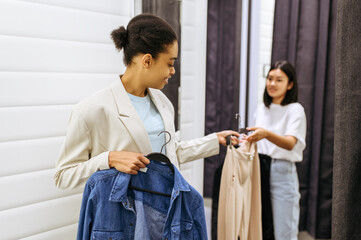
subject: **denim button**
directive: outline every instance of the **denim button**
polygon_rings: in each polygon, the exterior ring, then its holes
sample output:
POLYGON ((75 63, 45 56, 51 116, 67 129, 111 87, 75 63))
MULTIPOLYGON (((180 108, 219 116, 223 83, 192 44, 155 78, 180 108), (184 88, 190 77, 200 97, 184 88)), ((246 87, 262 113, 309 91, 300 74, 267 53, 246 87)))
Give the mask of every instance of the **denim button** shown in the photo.
POLYGON ((133 223, 128 224, 131 226, 133 226, 133 223))

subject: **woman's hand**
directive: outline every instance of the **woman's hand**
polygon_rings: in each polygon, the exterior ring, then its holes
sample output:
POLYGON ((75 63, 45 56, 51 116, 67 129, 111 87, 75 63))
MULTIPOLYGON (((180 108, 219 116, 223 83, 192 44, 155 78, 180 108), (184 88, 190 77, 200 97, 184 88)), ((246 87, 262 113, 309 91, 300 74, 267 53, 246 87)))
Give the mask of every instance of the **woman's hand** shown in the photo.
POLYGON ((227 146, 226 141, 226 137, 230 135, 232 135, 231 139, 232 141, 232 145, 235 145, 239 144, 239 140, 240 134, 238 132, 230 130, 226 130, 224 131, 218 132, 216 133, 218 138, 219 143, 223 145, 223 146, 227 146))
POLYGON ((297 138, 296 137, 287 135, 288 136, 282 136, 270 131, 263 128, 257 127, 250 127, 246 129, 250 131, 254 131, 253 133, 246 137, 241 140, 245 140, 249 142, 256 142, 260 140, 265 138, 279 147, 283 148, 287 150, 291 151, 297 142, 297 138))
POLYGON ((121 151, 110 151, 109 154, 108 160, 109 166, 110 168, 115 167, 118 171, 130 174, 137 174, 139 169, 144 167, 151 162, 146 158, 143 154, 131 152, 121 151))
POLYGON ((268 130, 264 129, 265 128, 255 127, 248 127, 247 130, 250 131, 254 131, 253 133, 245 137, 244 139, 251 143, 256 142, 264 138, 267 138, 269 134, 268 130))

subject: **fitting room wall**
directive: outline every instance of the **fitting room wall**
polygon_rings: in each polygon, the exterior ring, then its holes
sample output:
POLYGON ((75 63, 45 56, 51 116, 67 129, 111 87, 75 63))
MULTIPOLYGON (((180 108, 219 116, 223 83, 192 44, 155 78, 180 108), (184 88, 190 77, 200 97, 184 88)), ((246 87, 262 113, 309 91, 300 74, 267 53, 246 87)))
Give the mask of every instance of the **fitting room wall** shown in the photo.
POLYGON ((72 1, 68 0, 34 0, 20 1, 0 0, 0 165, 0 190, 1 194, 0 209, 0 239, 75 239, 82 189, 68 190, 58 190, 55 186, 53 179, 55 163, 66 132, 68 118, 73 105, 87 96, 107 86, 116 79, 118 74, 124 71, 124 67, 121 54, 117 53, 110 38, 110 31, 121 25, 126 25, 133 15, 133 0, 107 0, 103 1, 87 0, 72 1))

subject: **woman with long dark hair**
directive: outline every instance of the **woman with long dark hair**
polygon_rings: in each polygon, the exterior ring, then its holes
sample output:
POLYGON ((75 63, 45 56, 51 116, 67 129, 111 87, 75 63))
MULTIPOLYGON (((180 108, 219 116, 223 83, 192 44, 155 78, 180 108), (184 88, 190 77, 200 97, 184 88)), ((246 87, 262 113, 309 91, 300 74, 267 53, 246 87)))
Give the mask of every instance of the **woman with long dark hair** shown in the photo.
POLYGON ((244 139, 250 142, 258 142, 258 152, 267 156, 271 159, 270 168, 270 193, 273 217, 274 234, 275 240, 297 240, 299 219, 299 200, 300 198, 298 178, 295 163, 302 161, 305 146, 306 128, 306 118, 304 110, 301 104, 297 102, 297 81, 295 69, 288 61, 279 61, 272 64, 267 77, 263 100, 263 104, 257 109, 255 127, 246 128, 254 132, 244 139))

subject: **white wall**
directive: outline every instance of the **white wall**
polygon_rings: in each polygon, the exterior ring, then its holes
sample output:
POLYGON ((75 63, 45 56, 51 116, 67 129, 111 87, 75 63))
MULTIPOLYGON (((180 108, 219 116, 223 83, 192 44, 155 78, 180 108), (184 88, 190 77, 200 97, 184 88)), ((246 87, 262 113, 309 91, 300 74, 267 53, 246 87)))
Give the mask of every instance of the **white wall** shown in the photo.
MULTIPOLYGON (((205 106, 205 92, 206 70, 206 52, 207 30, 207 0, 183 0, 181 8, 181 28, 182 33, 181 40, 181 76, 180 107, 181 111, 180 116, 181 139, 185 140, 204 136, 205 106)), ((181 165, 181 170, 182 174, 192 186, 196 188, 202 195, 203 191, 203 160, 196 161, 181 165)))
POLYGON ((247 126, 253 126, 254 122, 254 116, 258 105, 263 103, 263 93, 265 85, 265 78, 270 65, 271 59, 273 35, 274 8, 275 4, 275 0, 242 0, 242 20, 241 57, 240 96, 240 101, 241 127, 245 127, 245 117, 246 99, 248 98, 248 122, 247 126), (252 3, 251 11, 250 40, 248 43, 248 8, 250 3, 252 3), (249 77, 248 96, 246 94, 246 81, 247 67, 249 70, 249 77), (247 62, 247 51, 249 48, 249 62, 247 62))
POLYGON ((64 0, 0 0, 0 166, 0 191, 1 195, 0 208, 0 239, 75 239, 82 189, 63 191, 55 188, 53 177, 56 159, 66 131, 69 114, 74 104, 94 92, 110 84, 115 75, 123 71, 122 55, 115 50, 110 38, 110 31, 121 25, 126 25, 133 14, 133 0, 80 0, 76 1, 64 0))
POLYGON ((272 48, 273 36, 274 10, 275 6, 275 0, 261 0, 260 16, 259 25, 260 30, 259 31, 259 42, 258 65, 258 87, 257 100, 258 104, 263 103, 263 95, 265 84, 266 79, 265 78, 268 72, 271 61, 272 48))

